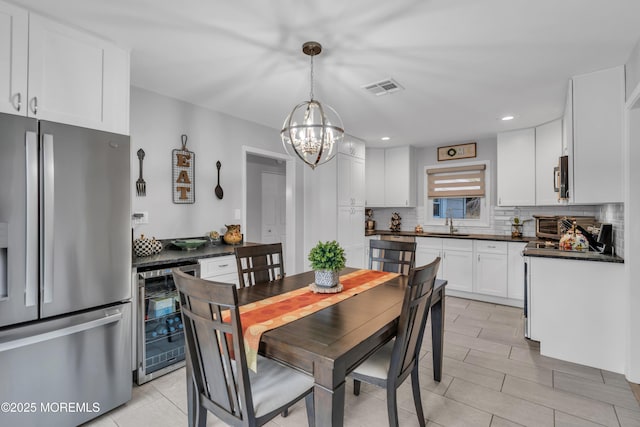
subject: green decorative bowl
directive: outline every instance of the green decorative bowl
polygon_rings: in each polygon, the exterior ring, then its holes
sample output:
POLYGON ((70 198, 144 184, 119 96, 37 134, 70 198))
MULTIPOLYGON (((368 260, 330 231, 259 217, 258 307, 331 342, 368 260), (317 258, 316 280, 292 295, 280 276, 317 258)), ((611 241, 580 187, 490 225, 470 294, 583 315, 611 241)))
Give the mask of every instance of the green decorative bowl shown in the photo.
POLYGON ((174 245, 184 250, 194 250, 208 242, 206 241, 208 240, 200 239, 187 239, 183 240, 175 240, 171 242, 174 245))

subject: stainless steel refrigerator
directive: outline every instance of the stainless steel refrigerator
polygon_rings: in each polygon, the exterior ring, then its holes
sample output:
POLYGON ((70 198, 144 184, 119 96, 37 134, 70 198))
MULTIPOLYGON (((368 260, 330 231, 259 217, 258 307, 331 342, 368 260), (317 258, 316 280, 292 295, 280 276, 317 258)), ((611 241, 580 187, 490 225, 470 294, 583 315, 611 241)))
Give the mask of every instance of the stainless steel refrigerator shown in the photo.
POLYGON ((131 299, 130 170, 129 137, 0 113, 0 405, 0 425, 31 426, 74 426, 91 419, 131 399, 131 299))

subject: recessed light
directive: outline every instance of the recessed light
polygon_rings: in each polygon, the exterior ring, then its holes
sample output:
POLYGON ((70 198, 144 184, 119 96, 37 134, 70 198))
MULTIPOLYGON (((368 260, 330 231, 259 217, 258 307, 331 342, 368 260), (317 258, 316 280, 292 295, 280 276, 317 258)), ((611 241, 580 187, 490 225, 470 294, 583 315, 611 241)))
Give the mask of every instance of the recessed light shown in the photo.
POLYGON ((513 120, 514 118, 514 116, 510 115, 508 115, 501 118, 502 121, 506 121, 513 120))
POLYGON ((382 141, 386 141, 390 140, 390 137, 386 136, 381 138, 382 141))

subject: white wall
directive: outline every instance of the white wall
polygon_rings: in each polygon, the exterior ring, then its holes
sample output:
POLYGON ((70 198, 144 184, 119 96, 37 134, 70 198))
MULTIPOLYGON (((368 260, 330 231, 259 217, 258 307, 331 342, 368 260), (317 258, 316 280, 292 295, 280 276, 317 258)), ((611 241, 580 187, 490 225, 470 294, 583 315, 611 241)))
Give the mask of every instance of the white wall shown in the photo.
POLYGON ((209 110, 132 86, 131 97, 131 120, 132 212, 149 211, 149 224, 135 226, 134 237, 142 233, 161 239, 201 236, 212 230, 225 230, 224 224, 241 224, 242 211, 237 218, 236 211, 242 208, 242 145, 283 153, 278 130, 209 110), (181 147, 181 134, 188 134, 187 148, 195 153, 195 204, 173 204, 171 176, 172 172, 171 151, 181 147), (138 161, 136 153, 140 147, 147 153, 144 160, 144 178, 147 184, 146 198, 135 195, 135 182, 138 178, 138 161), (215 164, 218 160, 222 163, 221 174, 221 186, 224 191, 224 199, 218 200, 214 193, 217 177, 215 164))

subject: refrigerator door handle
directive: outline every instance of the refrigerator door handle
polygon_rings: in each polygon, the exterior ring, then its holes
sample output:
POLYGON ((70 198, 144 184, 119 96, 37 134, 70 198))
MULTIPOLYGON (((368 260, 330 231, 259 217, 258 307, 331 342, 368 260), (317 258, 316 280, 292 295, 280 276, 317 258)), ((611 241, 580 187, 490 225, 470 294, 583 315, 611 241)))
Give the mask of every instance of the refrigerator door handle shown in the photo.
POLYGON ((6 351, 28 346, 66 336, 88 330, 97 328, 106 325, 120 321, 124 315, 119 311, 114 314, 106 315, 105 317, 78 324, 55 330, 6 342, 0 343, 0 353, 6 351))
POLYGON ((43 230, 41 244, 42 258, 42 278, 41 282, 42 292, 42 303, 51 303, 53 300, 53 267, 54 245, 54 187, 54 166, 53 135, 49 134, 42 134, 42 181, 43 185, 41 214, 43 230))
POLYGON ((37 133, 27 130, 25 138, 26 170, 26 235, 25 290, 24 294, 25 298, 25 306, 34 306, 37 304, 38 284, 38 175, 38 138, 37 133))

